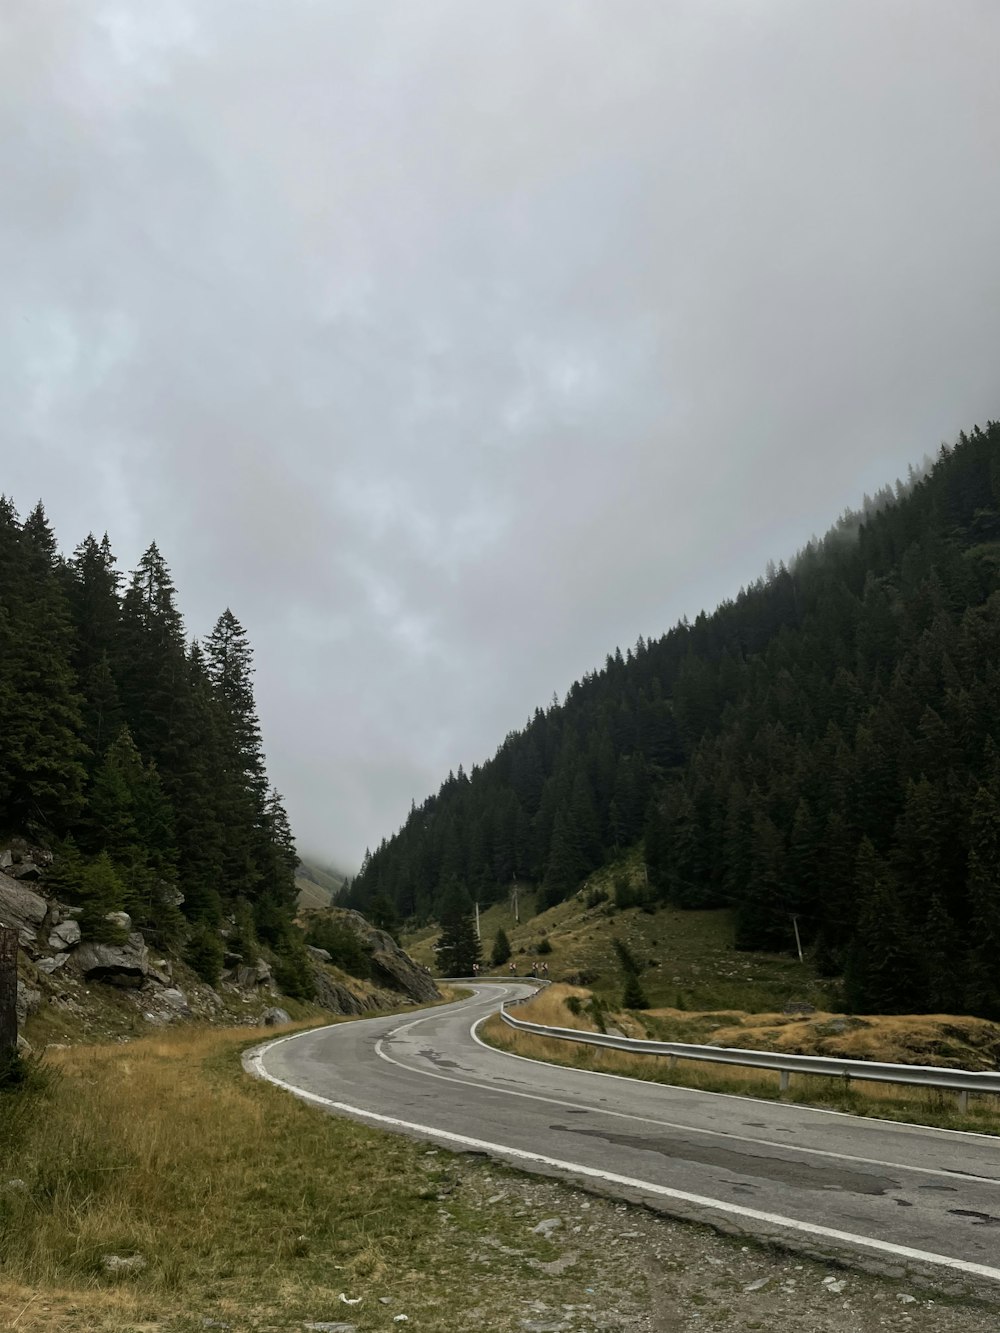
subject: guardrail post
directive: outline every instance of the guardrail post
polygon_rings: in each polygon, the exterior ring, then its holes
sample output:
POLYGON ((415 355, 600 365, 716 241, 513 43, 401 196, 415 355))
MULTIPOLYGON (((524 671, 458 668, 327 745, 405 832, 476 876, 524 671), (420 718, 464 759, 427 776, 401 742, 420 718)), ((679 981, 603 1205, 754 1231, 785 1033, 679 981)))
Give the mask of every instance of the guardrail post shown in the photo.
POLYGON ((676 1068, 677 1059, 676 1055, 671 1054, 667 1056, 668 1069, 672 1071, 676 1068))
POLYGON ((967 1090, 960 1090, 957 1095, 958 1107, 959 1114, 965 1114, 968 1109, 968 1104, 969 1094, 967 1090))
POLYGON ((790 1071, 786 1070, 781 1070, 779 1080, 779 1094, 783 1095, 789 1090, 790 1080, 790 1071))

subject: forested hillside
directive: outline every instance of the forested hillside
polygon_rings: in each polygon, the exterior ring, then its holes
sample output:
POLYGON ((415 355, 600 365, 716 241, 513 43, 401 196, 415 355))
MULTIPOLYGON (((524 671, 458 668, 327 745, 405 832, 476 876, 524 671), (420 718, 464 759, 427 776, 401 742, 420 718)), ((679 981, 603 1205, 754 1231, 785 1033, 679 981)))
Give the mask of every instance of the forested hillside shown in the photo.
POLYGON ((88 536, 67 560, 61 557, 41 503, 21 522, 11 500, 0 502, 0 831, 46 841, 60 853, 46 881, 65 900, 83 903, 85 932, 100 936, 109 911, 123 909, 160 947, 185 939, 191 961, 205 971, 205 952, 223 954, 216 929, 226 916, 231 940, 252 943, 254 936, 280 950, 288 941, 294 907, 296 854, 289 824, 278 793, 269 787, 252 685, 252 650, 238 619, 226 609, 203 644, 187 642, 168 567, 153 543, 126 582, 118 572, 109 541, 88 536))
POLYGON ((449 777, 365 862, 348 900, 363 909, 384 894, 403 917, 428 917, 456 879, 486 903, 506 893, 513 878, 536 881, 549 905, 574 892, 589 872, 643 839, 651 899, 687 907, 734 906, 740 946, 747 948, 793 948, 793 919, 829 974, 845 971, 849 1003, 873 1011, 955 1011, 1000 1016, 1000 427, 995 422, 943 449, 932 467, 842 519, 828 536, 715 610, 606 661, 605 667, 573 685, 562 704, 541 710, 484 765, 449 777))

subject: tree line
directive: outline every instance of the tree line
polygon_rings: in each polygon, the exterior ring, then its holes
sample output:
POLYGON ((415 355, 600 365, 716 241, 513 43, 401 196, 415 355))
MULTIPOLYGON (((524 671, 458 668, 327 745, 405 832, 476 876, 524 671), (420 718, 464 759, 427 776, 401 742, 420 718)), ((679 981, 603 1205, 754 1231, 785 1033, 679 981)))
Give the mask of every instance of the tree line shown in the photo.
POLYGON ((269 784, 253 689, 253 654, 246 632, 228 608, 204 641, 187 640, 170 571, 154 542, 125 580, 107 538, 90 535, 64 559, 40 502, 22 522, 11 499, 0 498, 0 714, 4 723, 0 753, 0 822, 7 831, 54 843, 59 853, 49 878, 57 892, 83 904, 85 930, 107 932, 107 912, 122 909, 161 946, 184 942, 191 960, 207 979, 215 979, 222 961, 221 927, 244 958, 262 941, 286 957, 287 982, 304 973, 300 945, 290 924, 295 910, 295 845, 281 797, 269 784))
POLYGON ((844 976, 848 1002, 856 1009, 887 1012, 960 1010, 1000 1018, 1000 555, 1000 424, 991 423, 942 448, 937 458, 840 520, 831 532, 718 607, 608 660, 505 740, 488 763, 449 776, 438 792, 411 810, 403 828, 368 855, 348 894, 358 908, 384 894, 404 917, 430 918, 459 883, 485 904, 504 896, 513 880, 535 882, 548 906, 577 891, 588 873, 639 844, 649 877, 634 897, 692 908, 734 908, 740 948, 792 949, 795 927, 826 973, 844 976))

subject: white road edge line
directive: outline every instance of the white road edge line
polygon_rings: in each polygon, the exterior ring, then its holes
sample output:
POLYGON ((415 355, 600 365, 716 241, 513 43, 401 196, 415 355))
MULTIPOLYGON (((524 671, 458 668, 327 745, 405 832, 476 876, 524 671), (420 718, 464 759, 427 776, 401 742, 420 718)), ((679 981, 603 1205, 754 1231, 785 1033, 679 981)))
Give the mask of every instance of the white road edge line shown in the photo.
POLYGON ((306 1091, 268 1072, 263 1062, 264 1055, 275 1047, 305 1034, 291 1034, 253 1052, 248 1059, 258 1076, 304 1100, 380 1125, 413 1132, 421 1136, 515 1161, 532 1162, 574 1176, 600 1180, 727 1215, 906 1259, 949 1269, 1000 1282, 1000 1269, 834 1229, 721 1201, 606 1171, 384 1115, 306 1091))
MULTIPOLYGON (((725 1139, 750 1146, 831 1159, 837 1161, 954 1180, 966 1179, 977 1184, 1000 1184, 1000 1180, 958 1171, 951 1171, 865 1157, 755 1137, 633 1114, 504 1087, 498 1084, 478 1082, 408 1065, 384 1051, 384 1042, 426 1020, 418 1019, 393 1030, 375 1042, 374 1050, 379 1058, 409 1073, 493 1093, 522 1098, 572 1110, 585 1109, 588 1113, 636 1122, 675 1131, 725 1139)), ((470 1035, 484 1049, 500 1054, 508 1054, 488 1045, 476 1034, 476 1028, 486 1019, 478 1019, 470 1029, 470 1035)), ((549 1069, 562 1069, 566 1067, 549 1064, 549 1069)), ((587 1073, 601 1071, 577 1071, 587 1073)))

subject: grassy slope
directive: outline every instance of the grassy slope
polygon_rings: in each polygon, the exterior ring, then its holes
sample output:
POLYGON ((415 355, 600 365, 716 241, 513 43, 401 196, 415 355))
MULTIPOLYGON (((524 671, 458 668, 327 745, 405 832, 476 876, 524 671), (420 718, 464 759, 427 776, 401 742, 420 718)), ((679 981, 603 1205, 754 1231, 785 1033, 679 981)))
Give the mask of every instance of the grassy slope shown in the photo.
MULTIPOLYGON (((533 960, 547 962, 551 980, 578 979, 603 998, 618 1001, 623 980, 611 940, 620 938, 644 964, 641 983, 652 1005, 698 1010, 727 1009, 760 1012, 780 1010, 791 1000, 808 1002, 819 1008, 833 1007, 830 985, 820 980, 811 964, 786 955, 739 952, 733 948, 733 918, 728 911, 683 912, 667 906, 650 915, 635 907, 618 913, 608 901, 588 910, 580 894, 535 917, 528 916, 534 905, 533 895, 521 894, 521 925, 515 923, 507 903, 495 904, 481 915, 484 958, 488 959, 497 929, 502 926, 510 938, 517 971, 524 976, 533 960), (536 949, 543 936, 548 938, 553 952, 540 956, 536 949)), ((419 961, 433 968, 436 928, 405 937, 402 945, 419 961)), ((586 885, 610 890, 616 867, 595 873, 586 885)))
MULTIPOLYGON (((0 1189, 0 1328, 26 1333, 123 1333, 127 1330, 191 1333, 206 1326, 300 1330, 305 1321, 345 1320, 362 1330, 392 1328, 395 1313, 407 1313, 412 1326, 436 1333, 475 1328, 519 1330, 528 1302, 580 1299, 581 1275, 544 1266, 559 1253, 551 1241, 530 1231, 540 1218, 565 1209, 573 1191, 549 1185, 542 1203, 503 1166, 456 1160, 446 1153, 321 1113, 242 1073, 238 1055, 248 1043, 247 1031, 187 1027, 133 1043, 74 1048, 50 1053, 51 1087, 18 1096, 0 1094, 0 1181, 17 1176, 17 1188, 0 1189), (143 1270, 114 1278, 104 1270, 106 1254, 144 1256, 143 1270), (359 1306, 345 1307, 339 1293, 363 1298, 359 1306)), ((646 1283, 638 1272, 620 1275, 618 1297, 637 1299, 646 1283)))
POLYGON ((295 875, 299 907, 303 909, 310 908, 317 909, 329 906, 344 884, 345 876, 339 871, 315 861, 301 858, 295 875))

